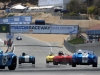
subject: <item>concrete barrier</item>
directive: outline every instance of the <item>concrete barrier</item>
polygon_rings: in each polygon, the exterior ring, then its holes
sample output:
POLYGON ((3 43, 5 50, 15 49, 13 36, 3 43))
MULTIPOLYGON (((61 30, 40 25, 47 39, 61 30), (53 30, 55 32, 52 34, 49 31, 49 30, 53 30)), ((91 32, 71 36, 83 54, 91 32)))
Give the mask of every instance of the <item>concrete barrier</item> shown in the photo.
POLYGON ((69 43, 65 40, 64 41, 64 45, 66 49, 72 53, 75 53, 76 49, 75 46, 69 43))
MULTIPOLYGON (((66 49, 73 53, 77 51, 75 50, 82 49, 86 50, 90 50, 95 51, 93 52, 99 56, 100 56, 100 42, 92 43, 81 44, 75 45, 71 44, 66 41, 69 39, 65 39, 67 40, 64 40, 64 45, 66 49)), ((70 37, 72 37, 71 34, 70 37)))

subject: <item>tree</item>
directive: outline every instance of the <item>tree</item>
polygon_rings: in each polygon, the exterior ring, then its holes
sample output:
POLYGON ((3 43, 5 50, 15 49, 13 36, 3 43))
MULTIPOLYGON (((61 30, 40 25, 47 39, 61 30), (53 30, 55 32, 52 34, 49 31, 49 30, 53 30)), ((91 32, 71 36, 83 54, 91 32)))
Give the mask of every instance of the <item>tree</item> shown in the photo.
POLYGON ((68 4, 68 6, 67 7, 70 12, 72 12, 76 13, 80 12, 79 9, 80 9, 80 5, 78 1, 79 0, 71 0, 68 4))
POLYGON ((94 16, 94 13, 96 9, 96 6, 91 6, 87 8, 87 12, 90 16, 94 16))

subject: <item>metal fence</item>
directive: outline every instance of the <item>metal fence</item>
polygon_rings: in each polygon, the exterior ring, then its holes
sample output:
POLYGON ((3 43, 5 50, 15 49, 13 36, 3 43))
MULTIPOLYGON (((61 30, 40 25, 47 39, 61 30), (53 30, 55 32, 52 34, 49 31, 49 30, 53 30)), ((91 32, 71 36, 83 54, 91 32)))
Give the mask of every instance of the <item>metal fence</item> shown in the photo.
POLYGON ((61 19, 65 19, 70 20, 70 19, 75 20, 88 20, 88 16, 63 16, 62 14, 61 19))

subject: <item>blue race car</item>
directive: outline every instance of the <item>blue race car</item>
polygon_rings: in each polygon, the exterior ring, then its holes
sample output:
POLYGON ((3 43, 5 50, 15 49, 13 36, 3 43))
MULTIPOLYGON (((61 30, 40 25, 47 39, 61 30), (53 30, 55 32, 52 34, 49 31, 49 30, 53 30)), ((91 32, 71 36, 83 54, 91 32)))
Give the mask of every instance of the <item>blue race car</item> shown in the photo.
POLYGON ((23 39, 19 36, 15 38, 17 39, 15 40, 21 40, 23 39))
POLYGON ((8 67, 9 70, 15 70, 16 69, 17 61, 17 56, 13 53, 8 52, 10 53, 3 53, 3 52, 0 48, 0 69, 5 69, 5 67, 8 67))
POLYGON ((85 50, 78 50, 77 52, 73 54, 72 59, 72 67, 76 67, 76 65, 92 65, 92 67, 97 67, 98 58, 94 53, 93 51, 85 50))
POLYGON ((34 56, 30 56, 24 53, 21 53, 23 54, 19 56, 19 64, 24 63, 30 63, 35 64, 35 57, 34 56))

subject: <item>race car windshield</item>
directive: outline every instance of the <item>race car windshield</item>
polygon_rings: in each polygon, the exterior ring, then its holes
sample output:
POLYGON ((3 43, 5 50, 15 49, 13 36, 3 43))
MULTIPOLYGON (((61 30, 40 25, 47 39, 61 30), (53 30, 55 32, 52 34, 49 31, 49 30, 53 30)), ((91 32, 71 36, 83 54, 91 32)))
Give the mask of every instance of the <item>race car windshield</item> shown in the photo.
POLYGON ((94 54, 94 52, 89 50, 83 50, 81 51, 77 51, 78 55, 79 54, 85 53, 94 54))

